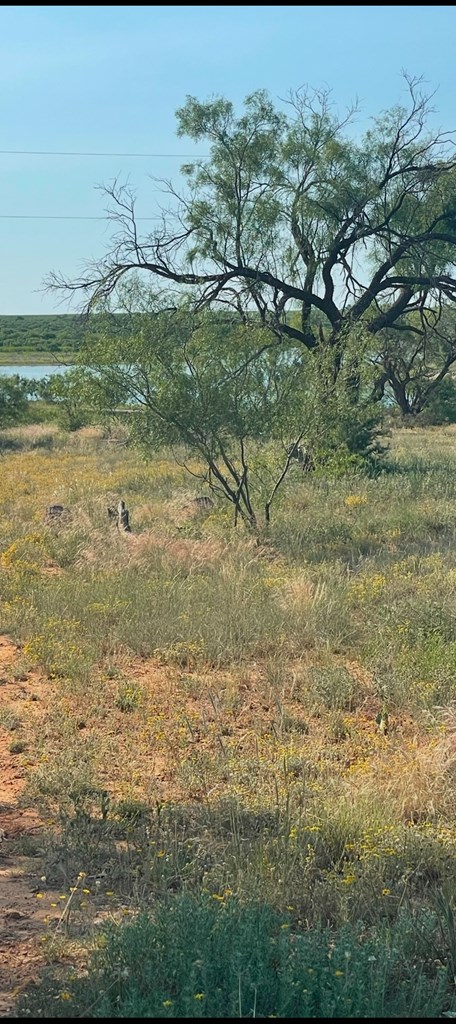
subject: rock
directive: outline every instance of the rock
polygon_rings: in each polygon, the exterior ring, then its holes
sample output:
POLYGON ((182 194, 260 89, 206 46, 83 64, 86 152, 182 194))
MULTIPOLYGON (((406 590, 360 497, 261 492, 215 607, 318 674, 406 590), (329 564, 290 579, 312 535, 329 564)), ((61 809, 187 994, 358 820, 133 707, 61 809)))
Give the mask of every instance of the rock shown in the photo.
POLYGON ((53 504, 48 506, 45 513, 45 522, 50 524, 63 521, 68 518, 70 514, 69 509, 62 505, 58 504, 53 504))

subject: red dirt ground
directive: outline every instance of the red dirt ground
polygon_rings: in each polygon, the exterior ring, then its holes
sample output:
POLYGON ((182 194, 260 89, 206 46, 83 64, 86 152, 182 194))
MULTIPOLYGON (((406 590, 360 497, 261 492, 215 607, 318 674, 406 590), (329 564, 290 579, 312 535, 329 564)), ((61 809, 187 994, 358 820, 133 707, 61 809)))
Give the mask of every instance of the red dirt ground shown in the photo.
MULTIPOLYGON (((15 734, 1 727, 0 732, 0 1017, 13 1016, 15 997, 23 987, 38 977, 42 960, 38 938, 46 931, 46 908, 41 906, 35 895, 39 888, 39 879, 34 858, 16 853, 17 840, 29 837, 37 840, 43 824, 33 810, 20 807, 19 801, 25 782, 25 769, 21 764, 21 757, 9 750, 15 734)), ((43 684, 37 675, 31 674, 16 680, 8 674, 17 659, 17 648, 5 637, 0 637, 0 710, 22 708, 25 701, 38 701, 43 684)))

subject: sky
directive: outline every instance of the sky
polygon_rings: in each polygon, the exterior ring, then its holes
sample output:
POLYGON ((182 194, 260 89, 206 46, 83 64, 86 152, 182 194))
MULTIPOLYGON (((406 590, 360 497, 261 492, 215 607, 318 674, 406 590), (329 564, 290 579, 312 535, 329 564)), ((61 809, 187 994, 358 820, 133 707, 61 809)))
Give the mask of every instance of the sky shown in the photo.
POLYGON ((105 218, 106 200, 99 187, 117 178, 137 189, 139 217, 155 218, 163 199, 154 178, 169 178, 179 187, 179 169, 187 154, 203 154, 205 147, 177 137, 175 112, 190 94, 203 101, 220 94, 233 102, 240 113, 245 96, 257 89, 267 89, 279 106, 290 90, 305 86, 330 89, 336 110, 343 112, 357 99, 361 107, 353 130, 362 134, 372 117, 405 99, 403 72, 423 77, 426 90, 435 92, 432 126, 447 130, 456 129, 456 6, 235 6, 6 6, 0 7, 0 315, 62 313, 73 310, 66 299, 44 290, 44 281, 52 270, 76 278, 89 260, 99 258, 109 248, 112 226, 105 218), (120 155, 54 155, 59 154, 122 154, 120 155))

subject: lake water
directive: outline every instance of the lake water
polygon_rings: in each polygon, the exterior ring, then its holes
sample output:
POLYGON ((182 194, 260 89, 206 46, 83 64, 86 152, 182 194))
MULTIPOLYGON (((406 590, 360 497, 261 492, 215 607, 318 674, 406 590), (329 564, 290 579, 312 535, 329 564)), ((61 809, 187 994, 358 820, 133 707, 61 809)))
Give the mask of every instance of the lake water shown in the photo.
POLYGON ((8 365, 0 365, 0 375, 5 376, 9 376, 18 375, 27 380, 41 380, 45 377, 55 374, 61 374, 67 372, 71 367, 67 365, 57 364, 38 364, 34 365, 26 364, 12 364, 8 365))

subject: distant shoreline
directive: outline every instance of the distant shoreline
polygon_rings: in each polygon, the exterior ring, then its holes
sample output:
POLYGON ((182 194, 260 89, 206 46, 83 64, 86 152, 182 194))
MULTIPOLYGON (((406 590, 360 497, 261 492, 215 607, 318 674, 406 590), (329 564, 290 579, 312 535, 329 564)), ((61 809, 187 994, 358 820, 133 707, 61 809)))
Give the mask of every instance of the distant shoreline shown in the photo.
POLYGON ((10 351, 0 350, 0 366, 9 365, 13 366, 28 365, 28 366, 35 365, 74 365, 75 359, 75 353, 35 352, 14 350, 10 351))

